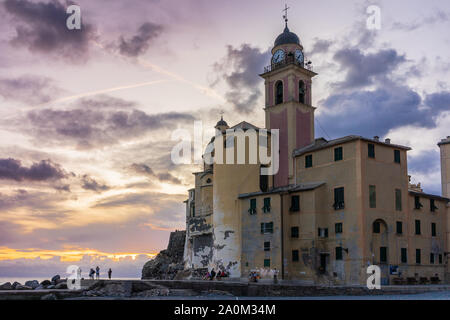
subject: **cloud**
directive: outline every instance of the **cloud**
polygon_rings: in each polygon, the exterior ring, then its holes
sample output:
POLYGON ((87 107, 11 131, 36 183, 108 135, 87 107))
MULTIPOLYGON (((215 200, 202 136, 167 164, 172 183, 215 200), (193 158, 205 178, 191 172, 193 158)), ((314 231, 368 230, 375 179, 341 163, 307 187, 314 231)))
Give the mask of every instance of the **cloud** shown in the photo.
POLYGON ((54 163, 50 160, 43 160, 38 163, 34 163, 29 167, 22 166, 21 161, 15 159, 9 158, 7 159, 0 159, 0 179, 5 179, 17 181, 38 181, 57 180, 65 178, 66 174, 59 164, 54 163))
POLYGON ((57 58, 68 59, 74 61, 83 61, 87 59, 89 52, 89 41, 95 39, 94 29, 90 24, 82 23, 81 30, 69 30, 66 26, 66 20, 69 15, 65 13, 69 4, 60 2, 56 0, 52 0, 48 2, 34 2, 26 0, 4 0, 3 5, 7 13, 14 17, 16 35, 10 42, 14 45, 28 48, 31 53, 37 52, 51 55, 57 58))
POLYGON ((427 25, 431 25, 448 22, 450 19, 450 15, 446 12, 439 10, 428 16, 422 16, 419 18, 415 19, 415 21, 406 23, 398 22, 393 23, 391 29, 394 30, 398 30, 405 31, 409 32, 414 31, 422 27, 427 25))
POLYGON ((78 100, 72 105, 79 108, 95 108, 93 109, 102 108, 119 108, 117 109, 126 108, 131 108, 136 106, 135 102, 122 99, 123 98, 118 98, 106 95, 99 95, 93 98, 82 98, 78 100))
POLYGON ((122 35, 120 38, 118 47, 120 54, 132 57, 136 57, 146 52, 150 46, 153 40, 155 40, 161 33, 164 29, 162 25, 155 24, 150 22, 148 22, 141 25, 138 30, 137 34, 127 41, 122 35))
POLYGON ((117 144, 124 140, 140 137, 150 132, 158 130, 175 128, 181 122, 192 121, 196 118, 188 113, 173 112, 154 114, 148 114, 140 110, 135 109, 127 110, 118 110, 103 108, 94 108, 90 109, 82 108, 78 108, 67 110, 48 109, 33 110, 27 113, 25 117, 21 116, 17 117, 13 124, 11 121, 3 122, 4 127, 12 126, 16 128, 20 126, 22 132, 29 134, 32 137, 48 144, 67 145, 74 144, 77 149, 87 149, 109 145, 117 144))
POLYGON ((327 52, 332 45, 333 45, 333 41, 324 39, 315 38, 314 41, 315 39, 314 45, 313 43, 312 48, 309 52, 311 55, 323 53, 327 52))
POLYGON ((263 51, 248 44, 242 44, 238 49, 230 45, 227 46, 227 54, 221 61, 214 64, 212 69, 220 76, 211 84, 214 86, 223 79, 230 89, 225 95, 227 102, 231 104, 236 111, 247 114, 254 110, 261 95, 261 91, 259 87, 263 81, 259 76, 262 72, 264 67, 270 62, 270 50, 263 51))
POLYGON ((139 174, 143 174, 153 179, 157 179, 162 182, 169 182, 175 184, 182 184, 181 180, 174 176, 169 172, 161 173, 156 174, 150 167, 144 164, 139 164, 135 163, 131 165, 131 169, 135 172, 139 174))
POLYGON ((99 183, 93 178, 87 175, 83 175, 81 178, 82 186, 83 189, 88 190, 94 191, 100 193, 104 191, 106 191, 110 189, 110 187, 105 184, 99 183))
POLYGON ((365 54, 359 48, 344 48, 337 51, 334 55, 334 60, 340 64, 340 70, 346 72, 346 77, 343 81, 336 84, 339 88, 352 88, 361 87, 373 84, 375 79, 379 80, 385 78, 397 68, 402 63, 406 61, 405 56, 398 54, 396 50, 392 49, 384 49, 374 53, 365 54))
POLYGON ((48 78, 29 75, 25 75, 25 76, 13 78, 0 78, 0 96, 4 97, 5 99, 19 101, 28 104, 40 104, 48 102, 56 96, 61 90, 52 85, 52 81, 48 78))

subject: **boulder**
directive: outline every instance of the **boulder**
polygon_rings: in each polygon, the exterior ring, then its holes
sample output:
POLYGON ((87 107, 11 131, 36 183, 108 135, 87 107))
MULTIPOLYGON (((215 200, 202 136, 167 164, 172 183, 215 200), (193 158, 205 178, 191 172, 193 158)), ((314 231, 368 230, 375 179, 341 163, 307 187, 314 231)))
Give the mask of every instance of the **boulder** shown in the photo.
POLYGON ((156 257, 145 264, 142 270, 142 279, 166 279, 173 280, 178 272, 184 269, 183 255, 184 253, 184 245, 186 233, 185 231, 175 231, 170 234, 169 244, 167 249, 160 252, 156 257))
POLYGON ((29 280, 31 281, 26 281, 25 284, 25 286, 31 287, 33 289, 37 288, 39 286, 39 282, 36 280, 29 280))
POLYGON ((23 285, 19 285, 17 286, 16 286, 15 290, 32 290, 34 289, 28 286, 23 285))
POLYGON ((12 286, 10 282, 7 282, 1 285, 0 286, 0 290, 12 290, 12 286))
POLYGON ((47 286, 46 290, 47 289, 55 289, 55 285, 52 284, 52 285, 47 286))
POLYGON ((61 275, 56 275, 52 277, 51 280, 52 284, 57 284, 60 279, 61 279, 60 276, 61 275))
POLYGON ((47 286, 51 285, 51 281, 49 280, 44 280, 39 284, 43 286, 47 286))
POLYGON ((55 289, 67 289, 67 285, 66 282, 62 282, 58 283, 55 287, 55 289))
POLYGON ((43 290, 47 287, 40 285, 37 287, 33 289, 35 290, 43 290))
POLYGON ((12 289, 15 290, 17 286, 18 286, 22 285, 18 282, 14 282, 12 285, 12 289))

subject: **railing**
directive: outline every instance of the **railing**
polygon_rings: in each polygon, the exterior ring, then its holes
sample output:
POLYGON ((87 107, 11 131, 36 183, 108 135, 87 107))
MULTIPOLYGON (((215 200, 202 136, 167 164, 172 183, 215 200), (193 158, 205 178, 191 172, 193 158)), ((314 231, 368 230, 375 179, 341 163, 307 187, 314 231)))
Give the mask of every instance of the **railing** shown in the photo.
POLYGON ((272 63, 271 65, 264 67, 264 73, 270 72, 288 65, 293 64, 306 69, 313 72, 313 68, 311 62, 309 61, 305 64, 297 61, 294 56, 289 56, 289 55, 285 57, 285 59, 280 62, 276 63, 272 63))

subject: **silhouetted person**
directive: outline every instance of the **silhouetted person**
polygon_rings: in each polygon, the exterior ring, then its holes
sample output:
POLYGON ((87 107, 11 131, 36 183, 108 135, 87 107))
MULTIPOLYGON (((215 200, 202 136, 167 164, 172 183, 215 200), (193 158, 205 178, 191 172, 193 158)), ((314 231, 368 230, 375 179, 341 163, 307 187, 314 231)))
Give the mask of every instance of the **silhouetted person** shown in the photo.
POLYGON ((95 272, 93 268, 91 268, 89 274, 90 279, 94 280, 94 276, 95 272))
POLYGON ((109 268, 108 273, 108 278, 111 279, 112 272, 111 268, 109 268))
POLYGON ((214 267, 211 271, 211 276, 210 280, 213 280, 216 274, 215 269, 214 271, 214 267))
POLYGON ((96 279, 99 280, 100 276, 100 269, 98 265, 96 268, 96 273, 95 271, 96 275, 96 279))

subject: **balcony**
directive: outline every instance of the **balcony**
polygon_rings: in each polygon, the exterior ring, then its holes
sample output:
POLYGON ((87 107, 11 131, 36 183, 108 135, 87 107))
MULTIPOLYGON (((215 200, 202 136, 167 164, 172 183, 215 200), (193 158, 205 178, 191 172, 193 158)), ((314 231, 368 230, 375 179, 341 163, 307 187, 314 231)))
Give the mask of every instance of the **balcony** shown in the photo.
POLYGON ((302 68, 310 71, 313 72, 313 68, 311 63, 309 60, 306 64, 298 62, 293 55, 287 55, 284 60, 278 63, 272 63, 271 65, 264 67, 264 73, 262 74, 266 73, 279 69, 291 64, 296 65, 302 68))

